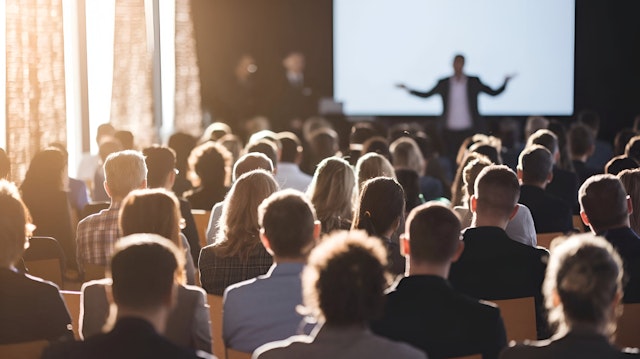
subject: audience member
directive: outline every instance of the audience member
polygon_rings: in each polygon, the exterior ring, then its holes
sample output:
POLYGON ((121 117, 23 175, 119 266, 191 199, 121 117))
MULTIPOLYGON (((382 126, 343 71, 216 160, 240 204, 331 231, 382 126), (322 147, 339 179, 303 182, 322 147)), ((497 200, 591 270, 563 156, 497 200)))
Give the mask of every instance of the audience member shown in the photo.
POLYGON ((638 135, 636 131, 630 128, 624 128, 617 133, 614 139, 614 155, 617 156, 625 154, 625 148, 630 139, 638 135))
POLYGON ((379 316, 384 306, 384 291, 387 285, 385 274, 385 249, 379 241, 369 238, 362 232, 339 232, 330 236, 313 250, 303 274, 303 296, 306 310, 319 320, 321 324, 310 336, 294 336, 287 339, 266 344, 255 351, 253 357, 258 359, 281 358, 314 358, 329 357, 337 359, 348 358, 426 358, 425 354, 407 344, 395 342, 373 334, 367 329, 369 322, 379 316))
POLYGON ((228 286, 266 273, 272 264, 272 258, 261 244, 259 238, 258 207, 263 200, 279 189, 271 173, 261 170, 256 170, 244 174, 234 183, 226 197, 223 204, 217 243, 202 248, 199 260, 200 277, 203 288, 210 294, 221 295, 228 286))
POLYGON ((34 235, 53 237, 60 243, 66 258, 66 266, 72 269, 76 269, 76 250, 72 225, 70 206, 67 196, 67 160, 62 151, 52 147, 38 152, 33 158, 20 188, 23 200, 29 209, 35 226, 34 235))
POLYGON ((245 148, 245 153, 261 153, 267 156, 271 160, 273 167, 273 172, 277 174, 278 160, 279 154, 278 145, 273 141, 267 138, 263 138, 256 141, 248 143, 245 148))
POLYGON ((549 125, 550 121, 542 116, 529 116, 526 121, 525 126, 525 140, 529 141, 528 140, 531 135, 541 129, 547 129, 549 125))
MULTIPOLYGON (((89 202, 88 194, 86 185, 84 181, 78 179, 72 178, 68 176, 68 166, 67 164, 65 174, 67 175, 66 182, 67 180, 67 197, 71 207, 72 223, 74 230, 76 227, 84 208, 89 202)), ((66 163, 68 163, 68 152, 65 145, 58 142, 50 143, 50 146, 58 149, 63 153, 66 163)))
POLYGON ((193 177, 194 188, 184 193, 184 197, 189 201, 193 209, 210 210, 214 204, 223 200, 227 191, 229 183, 229 173, 231 166, 231 156, 225 147, 214 142, 207 142, 193 149, 189 157, 189 169, 193 177))
POLYGON ((601 170, 605 165, 614 155, 612 146, 609 142, 599 139, 598 136, 600 128, 600 117, 594 110, 583 110, 578 113, 577 118, 578 122, 588 127, 593 133, 595 139, 594 146, 594 153, 587 160, 587 166, 601 170))
POLYGON ((596 174, 603 172, 603 167, 599 169, 588 166, 586 162, 593 155, 595 148, 595 138, 593 133, 587 126, 580 124, 574 124, 571 128, 568 134, 568 142, 573 166, 578 177, 579 184, 582 185, 586 180, 588 178, 596 174))
POLYGON ((258 210, 258 216, 261 229, 260 236, 263 245, 272 256, 274 263, 267 274, 229 286, 225 291, 223 317, 223 336, 226 346, 239 351, 251 353, 259 346, 272 341, 285 339, 296 334, 301 334, 305 324, 303 317, 295 310, 302 302, 302 292, 300 275, 306 262, 307 256, 315 244, 320 232, 320 224, 316 219, 315 210, 301 192, 289 189, 275 193, 263 201, 258 210), (268 303, 268 308, 264 308, 264 303, 268 303))
POLYGON ((520 187, 515 173, 505 166, 493 165, 482 170, 475 181, 475 192, 469 201, 473 214, 473 228, 467 228, 463 234, 465 249, 458 261, 451 266, 450 279, 455 289, 474 297, 489 300, 495 300, 528 297, 535 297, 538 310, 538 337, 546 336, 541 308, 541 286, 546 265, 545 263, 548 252, 542 248, 535 248, 515 241, 508 237, 504 230, 508 222, 516 213, 520 187))
POLYGON ((355 170, 359 192, 361 192, 365 181, 377 177, 388 177, 395 178, 395 171, 388 159, 381 155, 376 153, 366 153, 358 159, 356 163, 355 170))
POLYGON ((330 128, 320 128, 310 134, 309 151, 304 152, 310 155, 305 157, 302 168, 305 173, 313 174, 319 164, 322 160, 333 156, 340 157, 338 132, 330 128))
POLYGON ((631 158, 637 162, 640 163, 640 136, 635 136, 629 140, 625 148, 625 155, 630 158, 631 158))
POLYGON ((633 206, 632 211, 629 216, 630 223, 630 227, 635 233, 640 233, 640 169, 637 168, 631 169, 624 170, 617 174, 617 176, 621 181, 626 191, 629 196, 633 206))
POLYGON ((215 122, 208 125, 199 141, 202 143, 209 141, 216 142, 223 137, 227 135, 232 134, 232 131, 230 126, 223 122, 215 122))
POLYGON ((638 163, 634 160, 623 155, 613 157, 606 165, 605 168, 605 173, 608 174, 617 175, 624 170, 630 169, 634 169, 639 167, 638 163))
POLYGON ((469 148, 469 152, 473 153, 477 153, 486 157, 493 163, 499 165, 503 164, 503 162, 500 154, 501 150, 500 140, 492 136, 487 136, 487 142, 476 142, 469 148))
POLYGON ((624 303, 635 303, 640 302, 640 237, 630 227, 629 216, 633 208, 632 200, 627 194, 621 181, 616 176, 606 174, 591 177, 582 185, 579 191, 579 199, 581 207, 581 216, 585 225, 590 226, 593 233, 607 239, 619 253, 625 265, 625 271, 629 278, 624 291, 624 303))
POLYGON ((131 190, 142 188, 146 188, 146 181, 147 169, 142 154, 136 151, 128 150, 111 154, 106 159, 104 166, 105 178, 104 186, 111 200, 109 208, 87 217, 80 221, 78 225, 76 238, 78 267, 82 267, 85 263, 106 266, 111 258, 116 240, 121 237, 118 221, 121 202, 131 190))
MULTIPOLYGON (((95 174, 101 165, 101 158, 99 154, 83 153, 78 167, 77 174, 78 179, 83 180, 87 185, 90 190, 95 186, 102 186, 102 182, 97 184, 93 183, 95 174)), ((112 140, 115 133, 115 129, 109 122, 98 126, 95 140, 98 147, 106 140, 112 140)))
POLYGON ((242 154, 243 150, 243 145, 242 141, 238 135, 229 134, 220 138, 217 142, 225 147, 230 153, 232 157, 232 163, 234 163, 239 159, 242 154))
POLYGON ((277 134, 276 138, 280 141, 282 148, 279 162, 277 168, 277 172, 275 177, 282 189, 291 188, 302 192, 306 191, 311 181, 312 177, 300 170, 300 165, 303 158, 303 148, 298 136, 291 132, 282 132, 277 134))
POLYGON ((407 214, 414 208, 423 203, 425 203, 423 195, 420 193, 419 182, 419 175, 415 171, 407 169, 403 169, 395 171, 395 176, 402 187, 404 191, 405 195, 405 214, 407 214))
POLYGON ((134 150, 134 137, 132 132, 125 130, 117 130, 113 135, 113 137, 119 141, 122 146, 123 150, 134 150))
POLYGON ((61 338, 69 339, 73 337, 71 329, 71 319, 57 287, 53 284, 31 276, 20 273, 16 270, 15 266, 22 256, 25 249, 28 245, 27 239, 30 235, 30 216, 27 208, 20 198, 17 188, 9 182, 0 178, 0 284, 0 340, 0 344, 4 344, 40 340, 48 340, 52 341, 61 338))
POLYGON ((116 245, 109 272, 112 282, 109 287, 113 302, 117 308, 117 317, 114 328, 107 333, 96 335, 85 340, 54 344, 44 351, 43 359, 74 358, 212 358, 208 353, 194 351, 180 347, 161 335, 168 327, 168 319, 175 304, 177 290, 175 280, 183 266, 184 258, 182 254, 171 242, 157 235, 149 234, 137 234, 120 239, 116 245))
POLYGON ((565 123, 555 119, 551 119, 549 123, 548 129, 552 132, 557 136, 559 152, 560 152, 560 159, 555 163, 558 167, 571 172, 575 172, 575 171, 570 154, 568 142, 568 137, 566 128, 565 123))
POLYGON ((171 135, 168 142, 168 147, 174 150, 176 154, 176 168, 178 171, 173 188, 174 193, 179 197, 182 197, 184 192, 190 190, 192 186, 191 182, 187 179, 188 167, 188 159, 192 150, 196 145, 196 139, 188 133, 178 132, 171 135))
POLYGON ((432 358, 448 358, 481 353, 484 359, 497 358, 499 353, 506 345, 505 329, 500 314, 500 310, 493 305, 462 295, 453 289, 447 279, 451 263, 456 261, 463 252, 464 244, 460 239, 460 223, 456 215, 448 208, 439 204, 429 203, 416 208, 410 214, 406 224, 406 231, 401 240, 402 250, 407 260, 408 270, 405 277, 401 279, 388 291, 383 319, 373 322, 372 328, 375 333, 393 340, 406 342, 422 350, 432 358))
POLYGON ((546 233, 561 232, 566 233, 573 230, 572 208, 561 199, 546 192, 545 189, 548 183, 552 180, 553 174, 553 164, 552 155, 548 149, 540 145, 532 145, 525 148, 519 156, 518 163, 517 176, 521 183, 519 203, 525 205, 531 212, 535 225, 536 233, 546 233))
POLYGON ((416 172, 420 175, 420 190, 423 196, 426 201, 439 198, 443 196, 442 183, 437 179, 433 177, 424 175, 425 171, 426 163, 421 151, 416 142, 411 137, 401 137, 393 142, 390 147, 392 158, 392 162, 395 169, 410 169, 416 172))
POLYGON ((362 154, 371 153, 376 153, 384 156, 387 160, 391 160, 391 154, 389 150, 389 143, 385 137, 379 136, 374 136, 365 141, 362 145, 362 154))
POLYGON ((351 227, 352 211, 352 207, 357 194, 354 172, 348 162, 338 157, 330 157, 325 159, 318 165, 311 183, 307 191, 307 195, 310 199, 316 210, 317 215, 322 224, 322 233, 325 234, 338 229, 348 229, 351 227))
POLYGON ((551 340, 536 342, 526 342, 507 349, 501 354, 500 359, 547 358, 621 358, 627 356, 612 344, 617 320, 621 312, 620 303, 622 292, 623 269, 621 259, 611 245, 601 238, 588 234, 574 235, 552 249, 544 282, 545 305, 549 312, 549 321, 557 327, 556 333, 551 340))

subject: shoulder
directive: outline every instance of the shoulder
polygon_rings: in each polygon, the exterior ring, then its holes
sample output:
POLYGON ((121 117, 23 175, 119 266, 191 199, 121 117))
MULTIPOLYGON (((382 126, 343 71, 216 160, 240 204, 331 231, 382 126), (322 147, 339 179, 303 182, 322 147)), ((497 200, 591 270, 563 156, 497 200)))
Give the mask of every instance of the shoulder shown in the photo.
POLYGON ((543 358, 547 356, 549 341, 526 341, 523 343, 517 344, 514 346, 505 349, 501 354, 500 359, 509 359, 513 358, 516 359, 539 358, 543 358))
POLYGON ((371 334, 371 338, 367 344, 368 351, 371 353, 382 353, 386 352, 390 354, 393 353, 393 356, 398 356, 404 358, 426 358, 426 355, 421 351, 406 343, 394 341, 390 339, 373 334, 371 334))
POLYGON ((308 347, 308 344, 313 343, 313 337, 305 335, 297 335, 284 340, 281 340, 268 343, 261 346, 256 349, 253 354, 253 358, 260 358, 264 359, 273 358, 294 358, 308 347))

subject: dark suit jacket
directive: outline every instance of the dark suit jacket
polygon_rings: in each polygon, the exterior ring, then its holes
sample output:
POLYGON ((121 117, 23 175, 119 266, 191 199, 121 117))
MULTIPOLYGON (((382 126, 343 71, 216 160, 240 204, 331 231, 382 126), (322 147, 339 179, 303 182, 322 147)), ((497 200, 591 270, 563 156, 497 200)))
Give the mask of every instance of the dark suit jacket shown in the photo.
POLYGON ((574 215, 579 213, 579 207, 577 195, 578 193, 578 179, 575 173, 553 166, 553 179, 547 186, 545 189, 546 192, 562 199, 566 203, 571 206, 572 209, 578 208, 578 212, 574 211, 574 215))
POLYGON ((526 341, 522 344, 506 349, 500 356, 501 359, 562 359, 566 358, 599 359, 638 357, 640 355, 623 352, 611 345, 606 338, 596 333, 590 331, 584 330, 572 330, 564 336, 554 340, 550 340, 535 342, 526 341))
MULTIPOLYGON (((504 91, 506 87, 506 81, 502 86, 495 90, 482 83, 478 77, 472 76, 467 76, 467 97, 470 113, 473 119, 473 130, 478 133, 482 133, 486 132, 486 125, 479 114, 478 107, 478 95, 481 93, 485 93, 492 96, 496 96, 504 91)), ((443 116, 442 120, 446 121, 446 114, 448 113, 449 105, 449 93, 451 76, 439 80, 435 87, 426 92, 411 90, 410 93, 419 97, 426 98, 438 93, 441 97, 443 102, 443 116)), ((446 129, 446 122, 445 122, 441 123, 441 128, 446 129)))
POLYGON ((505 331, 499 309, 491 304, 478 301, 454 291, 447 280, 441 277, 425 275, 403 277, 388 294, 383 318, 371 324, 374 333, 398 341, 405 342, 424 351, 431 359, 455 357, 482 353, 484 359, 497 358, 499 353, 506 345, 505 331))
POLYGON ((200 358, 194 352, 175 345, 157 333, 150 323, 140 318, 127 317, 119 319, 111 332, 94 336, 84 341, 75 341, 63 343, 56 343, 45 349, 42 358, 47 359, 63 358, 68 359, 80 358, 109 359, 117 358, 126 359, 153 359, 173 358, 177 359, 184 358, 200 358))
POLYGON ((572 163, 574 167, 576 174, 577 174, 579 187, 590 177, 594 175, 603 173, 603 169, 599 169, 590 167, 584 162, 574 160, 572 163))
POLYGON ((56 286, 35 277, 18 273, 6 268, 0 268, 0 344, 40 340, 56 340, 62 338, 72 339, 71 320, 64 302, 56 286))
POLYGON ((529 297, 533 296, 536 300, 538 331, 538 336, 542 338, 545 334, 546 324, 541 287, 545 274, 548 251, 542 248, 535 248, 515 241, 509 238, 503 229, 496 227, 477 227, 465 229, 463 236, 465 247, 459 260, 452 264, 449 279, 454 288, 470 296, 487 300, 496 300, 529 297))
POLYGON ((528 207, 531 212, 534 222, 536 233, 568 232, 573 229, 572 211, 571 207, 559 198, 547 193, 541 188, 529 185, 522 185, 520 194, 519 203, 528 207))
POLYGON ((630 227, 622 227, 605 231, 597 234, 606 238, 614 247, 620 255, 624 263, 625 277, 629 280, 624 289, 624 295, 623 302, 628 303, 640 303, 640 238, 630 227))

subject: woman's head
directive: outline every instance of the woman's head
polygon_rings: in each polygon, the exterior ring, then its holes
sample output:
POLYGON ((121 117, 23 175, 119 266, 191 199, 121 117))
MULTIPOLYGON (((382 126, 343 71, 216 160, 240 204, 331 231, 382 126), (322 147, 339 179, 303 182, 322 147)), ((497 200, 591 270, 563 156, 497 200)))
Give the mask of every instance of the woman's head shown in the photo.
POLYGON ((376 236, 383 236, 391 230, 395 230, 405 210, 405 195, 402 187, 395 179, 387 177, 378 177, 366 181, 361 192, 355 213, 352 228, 366 230, 369 235, 376 236))
POLYGON ((360 157, 357 162, 355 168, 359 189, 362 190, 364 182, 369 179, 377 177, 390 177, 395 178, 395 171, 388 159, 381 155, 376 153, 367 153, 360 157))
POLYGON ((192 176, 195 180, 196 184, 205 187, 223 187, 229 184, 230 180, 231 162, 231 155, 227 149, 223 146, 214 142, 209 141, 193 149, 188 160, 190 169, 192 176))
POLYGON ((27 208, 22 201, 18 191, 14 184, 0 178, 0 268, 6 268, 12 266, 22 255, 27 244, 26 238, 31 235, 30 230, 30 216, 27 208))
POLYGON ((182 243, 180 239, 180 229, 181 217, 179 203, 174 194, 164 189, 145 189, 135 190, 129 193, 122 202, 120 210, 119 220, 121 231, 123 236, 139 233, 148 233, 157 234, 172 241, 177 247, 182 248, 182 243))
POLYGON ((549 322, 558 325, 558 331, 563 332, 577 326, 592 328, 607 336, 614 334, 618 311, 617 307, 622 296, 622 281, 623 275, 622 262, 619 255, 605 239, 591 234, 573 235, 557 245, 553 243, 543 287, 546 306, 549 311, 549 322))
POLYGON ((327 233, 332 230, 340 228, 345 222, 350 222, 352 214, 352 205, 354 201, 355 191, 355 177, 354 172, 348 162, 338 157, 329 157, 320 162, 315 172, 307 193, 316 210, 319 219, 322 223, 322 229, 323 233, 327 233))
POLYGON ((22 190, 36 190, 40 191, 65 190, 65 184, 67 161, 65 154, 55 147, 50 147, 36 153, 31 162, 22 185, 22 190))

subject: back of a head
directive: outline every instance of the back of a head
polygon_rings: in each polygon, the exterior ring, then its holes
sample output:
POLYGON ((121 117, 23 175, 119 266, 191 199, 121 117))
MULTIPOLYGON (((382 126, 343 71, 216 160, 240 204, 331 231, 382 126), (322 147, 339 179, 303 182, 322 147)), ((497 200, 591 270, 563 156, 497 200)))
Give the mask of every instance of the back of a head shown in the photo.
POLYGON ((375 177, 364 182, 360 195, 352 226, 353 229, 362 229, 372 236, 382 236, 391 229, 393 224, 401 218, 404 212, 405 206, 405 194, 403 188, 395 179, 388 177, 375 177))
POLYGON ((1 148, 0 149, 0 179, 8 179, 10 172, 11 167, 9 158, 5 150, 1 148))
POLYGON ((389 147, 389 143, 385 137, 378 136, 374 136, 369 139, 362 145, 362 149, 361 154, 372 153, 376 153, 381 155, 389 159, 391 158, 389 147))
POLYGON ((209 125, 205 130, 201 139, 202 142, 209 141, 216 141, 228 134, 232 133, 230 126, 223 122, 214 122, 209 125))
POLYGON ((110 154, 124 150, 124 146, 120 143, 121 142, 113 137, 107 137, 99 144, 99 156, 102 162, 105 162, 107 158, 110 154))
POLYGON ((154 189, 143 189, 131 191, 124 199, 121 205, 119 219, 120 227, 123 235, 129 235, 137 233, 154 233, 173 241, 176 246, 181 247, 180 234, 180 223, 181 217, 178 200, 173 193, 161 188, 154 189))
POLYGON ((387 264, 385 249, 381 241, 368 237, 364 231, 341 231, 333 233, 329 236, 311 252, 307 265, 302 275, 304 304, 309 311, 319 319, 324 319, 328 325, 343 327, 362 325, 371 320, 379 317, 383 308, 384 298, 384 291, 387 286, 387 281, 385 268, 387 264))
POLYGON ((589 233, 572 236, 558 244, 553 243, 543 287, 547 308, 549 312, 549 321, 559 325, 558 331, 562 332, 577 327, 590 327, 606 335, 611 335, 615 329, 616 316, 617 310, 612 307, 617 295, 622 295, 622 283, 623 273, 622 262, 618 254, 606 240, 589 233), (556 294, 562 305, 555 305, 554 300, 556 294))
POLYGON ((468 201, 469 197, 475 194, 475 183, 478 176, 483 169, 493 164, 489 159, 483 156, 479 156, 474 159, 465 166, 462 173, 464 186, 463 188, 465 193, 464 202, 468 201))
POLYGON ((175 151, 176 155, 176 160, 177 168, 182 172, 186 171, 188 163, 188 159, 190 154, 192 150, 196 145, 196 139, 188 133, 178 132, 171 135, 168 142, 168 146, 175 151))
POLYGON ((451 261, 460 243, 460 237, 461 225, 460 221, 454 212, 442 204, 436 203, 426 203, 415 208, 411 211, 407 219, 406 226, 406 234, 408 234, 410 250, 410 257, 412 261, 423 263, 445 264, 451 261))
POLYGON ((189 157, 189 166, 191 170, 196 176, 202 186, 210 187, 222 187, 228 184, 229 180, 228 176, 231 166, 231 155, 224 146, 213 142, 209 141, 193 149, 189 157))
POLYGON ((553 169, 553 160, 551 152, 547 148, 540 145, 532 145, 525 148, 520 154, 518 160, 518 170, 520 170, 522 174, 522 182, 526 185, 540 185, 545 183, 548 179, 553 169))
POLYGON ((233 170, 233 183, 242 175, 251 171, 260 169, 268 172, 273 173, 274 169, 272 161, 265 154, 258 152, 252 152, 244 155, 239 158, 234 165, 233 170))
POLYGON ((133 310, 145 311, 167 305, 168 299, 172 295, 175 280, 184 261, 180 259, 180 251, 172 242, 155 234, 135 234, 123 238, 116 242, 115 249, 110 266, 110 274, 113 281, 111 285, 114 301, 117 305, 133 310))
POLYGON ((640 233, 640 216, 637 215, 640 213, 640 168, 636 168, 634 169, 629 169, 621 171, 617 176, 622 183, 628 195, 630 196, 633 209, 632 215, 629 216, 630 226, 636 233, 640 233))
POLYGON ((263 139, 253 142, 251 142, 246 146, 245 153, 261 153, 267 156, 271 161, 275 170, 277 168, 278 158, 278 149, 276 144, 272 141, 268 139, 263 139))
POLYGON ((105 179, 109 188, 109 193, 112 198, 121 199, 125 197, 130 191, 140 188, 146 179, 147 174, 147 170, 144 158, 140 152, 131 150, 116 152, 109 155, 106 160, 104 165, 105 179))
POLYGON ((578 122, 585 125, 589 128, 596 134, 598 133, 600 126, 600 117, 595 111, 591 110, 583 110, 578 113, 577 118, 578 122))
POLYGON ((628 217, 627 194, 621 182, 616 176, 607 174, 597 175, 588 178, 580 188, 578 194, 581 210, 585 212, 593 229, 598 232, 618 227, 625 226, 628 217))
POLYGON ((286 163, 296 163, 298 160, 299 154, 301 154, 303 149, 301 143, 299 139, 294 133, 290 132, 281 132, 277 134, 277 138, 280 142, 282 147, 280 161, 286 163))
POLYGON ((625 155, 635 160, 635 161, 640 163, 640 136, 635 136, 630 139, 625 148, 625 155))
POLYGON ((113 137, 117 139, 122 145, 124 150, 129 150, 134 149, 134 137, 132 133, 132 132, 124 130, 119 130, 114 133, 113 137))
POLYGON ((330 226, 327 222, 339 217, 350 220, 351 216, 352 204, 355 193, 355 175, 349 163, 342 159, 337 157, 329 157, 320 162, 315 171, 312 181, 307 191, 307 194, 311 200, 317 212, 318 217, 323 223, 323 230, 325 233, 330 226))
POLYGON ((98 126, 96 136, 96 143, 101 144, 102 140, 107 137, 113 137, 116 132, 115 128, 110 123, 106 123, 98 126))
POLYGON ((558 138, 556 134, 551 131, 547 129, 540 129, 534 133, 530 136, 527 142, 527 147, 535 144, 543 146, 548 149, 553 156, 559 150, 558 143, 558 138))
POLYGON ((639 166, 637 162, 631 158, 630 158, 625 155, 622 155, 611 158, 613 159, 609 160, 605 166, 605 173, 615 175, 617 175, 624 170, 638 168, 639 166))
POLYGON ((333 156, 337 153, 338 149, 339 139, 338 134, 335 130, 328 128, 322 128, 312 132, 309 143, 314 156, 322 159, 333 156))
POLYGON ((316 117, 311 117, 306 120, 303 124, 302 133, 303 131, 303 137, 306 142, 310 144, 313 133, 317 130, 324 128, 333 129, 332 123, 323 117, 315 116, 316 117))
POLYGON ((240 157, 243 152, 244 148, 243 143, 239 136, 231 134, 228 134, 219 139, 217 142, 226 148, 230 153, 232 157, 232 162, 235 163, 240 157))
POLYGON ((588 127, 579 123, 572 126, 568 134, 568 139, 569 149, 572 156, 582 156, 588 154, 592 150, 595 145, 595 137, 593 131, 588 127))
POLYGON ((486 157, 490 159, 492 163, 498 164, 502 164, 502 159, 500 153, 500 149, 494 144, 487 142, 476 142, 469 148, 469 152, 473 153, 477 153, 486 157))
POLYGON ((18 190, 13 183, 0 178, 0 268, 7 268, 14 264, 22 255, 25 249, 26 239, 29 234, 27 228, 30 221, 30 216, 27 208, 22 201, 18 190))
POLYGON ((614 155, 624 155, 627 143, 634 137, 638 135, 636 131, 630 128, 624 128, 617 133, 614 139, 614 155))
POLYGON ((371 123, 365 122, 360 122, 353 125, 350 132, 349 143, 352 144, 357 144, 361 145, 365 143, 368 139, 378 135, 378 132, 371 123))
POLYGON ((424 159, 420 150, 420 149, 414 140, 408 137, 401 137, 395 141, 390 145, 390 149, 392 156, 392 160, 394 168, 399 169, 412 169, 422 176, 424 173, 424 159))
POLYGON ((481 215, 491 215, 506 219, 510 217, 517 203, 520 193, 520 186, 516 174, 506 166, 502 165, 491 165, 482 170, 476 179, 474 191, 477 202, 476 214, 481 215))
POLYGON ((23 191, 44 191, 63 190, 63 185, 62 180, 67 164, 67 159, 62 151, 54 147, 49 147, 43 150, 38 151, 31 161, 21 188, 23 191))
POLYGON ((395 177, 395 172, 393 167, 389 161, 382 155, 375 153, 368 153, 359 158, 356 164, 355 169, 358 184, 360 189, 362 188, 364 182, 369 179, 377 177, 395 177))
POLYGON ((171 148, 154 145, 152 147, 148 147, 143 150, 143 153, 148 172, 147 175, 147 184, 149 188, 153 188, 164 187, 168 177, 172 171, 174 171, 176 164, 175 152, 171 148))
POLYGON ((281 258, 296 258, 305 257, 313 247, 316 216, 314 207, 306 198, 304 194, 298 191, 287 189, 273 194, 263 201, 258 210, 259 224, 268 240, 273 254, 281 258))
POLYGON ((420 192, 419 175, 415 171, 407 169, 396 170, 396 179, 401 185, 405 193, 405 212, 407 213, 414 208, 421 204, 423 200, 422 195, 420 192))

